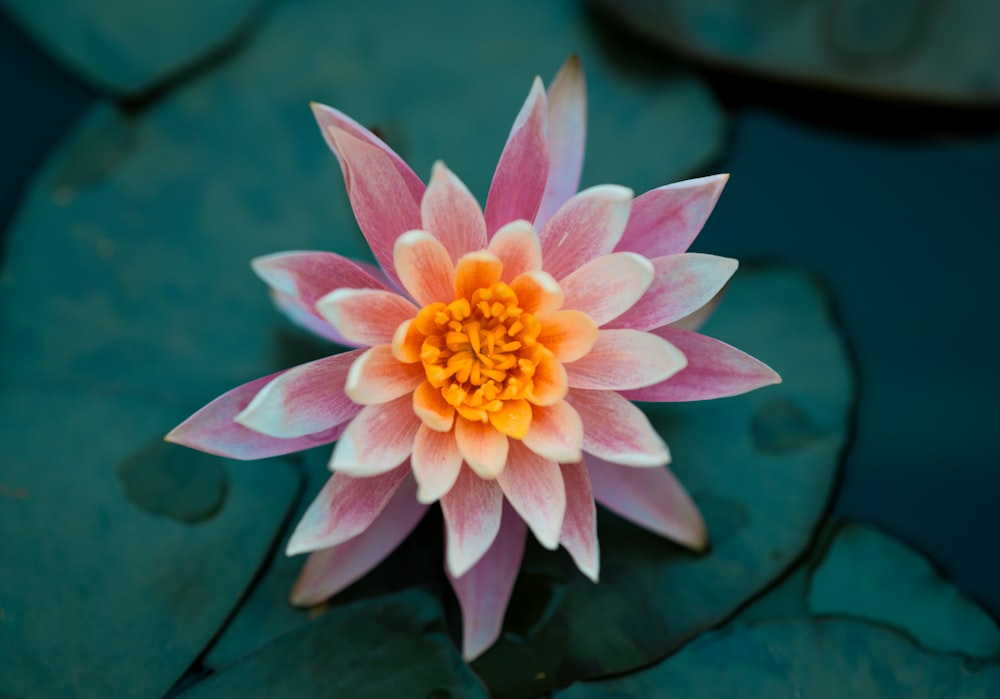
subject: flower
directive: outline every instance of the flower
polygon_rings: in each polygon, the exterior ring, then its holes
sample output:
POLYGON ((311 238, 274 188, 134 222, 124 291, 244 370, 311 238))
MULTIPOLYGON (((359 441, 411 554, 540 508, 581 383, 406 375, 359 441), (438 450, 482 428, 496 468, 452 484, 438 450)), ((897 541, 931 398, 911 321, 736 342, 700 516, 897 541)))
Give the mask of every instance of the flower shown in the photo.
POLYGON ((445 164, 436 163, 428 186, 378 137, 334 108, 312 105, 324 138, 339 160, 354 213, 381 269, 326 252, 287 252, 255 259, 252 267, 271 288, 276 302, 293 320, 336 342, 359 347, 247 383, 214 400, 172 431, 166 439, 237 460, 267 457, 337 441, 330 463, 333 475, 305 513, 288 543, 288 554, 312 552, 291 595, 293 603, 307 605, 323 601, 366 573, 407 537, 431 504, 440 503, 446 527, 446 570, 463 612, 463 654, 472 660, 497 639, 522 556, 527 528, 545 548, 565 547, 583 574, 597 582, 599 566, 594 500, 655 533, 698 550, 706 545, 705 525, 694 503, 668 469, 669 449, 633 401, 688 401, 736 394, 781 380, 771 369, 737 349, 692 330, 711 310, 738 263, 731 259, 685 252, 714 206, 727 176, 705 177, 662 187, 635 198, 624 186, 602 185, 576 193, 583 159, 585 92, 581 63, 571 57, 546 92, 537 77, 497 164, 484 210, 445 164))

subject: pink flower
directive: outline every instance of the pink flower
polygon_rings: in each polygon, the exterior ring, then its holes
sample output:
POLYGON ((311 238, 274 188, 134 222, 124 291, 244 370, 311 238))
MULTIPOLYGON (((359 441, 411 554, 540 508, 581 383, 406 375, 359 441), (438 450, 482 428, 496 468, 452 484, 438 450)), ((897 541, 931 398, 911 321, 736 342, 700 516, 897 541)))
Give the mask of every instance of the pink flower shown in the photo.
POLYGON ((306 606, 326 599, 369 571, 410 533, 431 503, 440 502, 446 526, 446 570, 462 607, 465 658, 475 658, 497 639, 529 530, 549 550, 564 545, 582 572, 596 582, 599 568, 594 500, 651 531, 698 550, 707 543, 704 523, 694 503, 667 468, 669 449, 633 401, 689 401, 733 395, 781 380, 772 370, 741 351, 691 330, 709 311, 738 264, 734 260, 685 252, 714 206, 727 176, 708 177, 661 187, 635 199, 627 188, 605 184, 576 193, 582 163, 585 123, 585 89, 580 62, 573 57, 561 70, 547 93, 537 78, 511 130, 483 211, 461 181, 439 161, 426 187, 399 156, 373 134, 333 108, 313 105, 323 135, 341 164, 351 204, 381 270, 326 252, 286 252, 253 260, 253 268, 271 287, 277 303, 296 321, 337 342, 360 347, 250 382, 219 397, 172 431, 168 440, 240 460, 283 454, 338 440, 330 464, 333 474, 289 539, 288 554, 312 552, 292 593, 292 602, 306 606))

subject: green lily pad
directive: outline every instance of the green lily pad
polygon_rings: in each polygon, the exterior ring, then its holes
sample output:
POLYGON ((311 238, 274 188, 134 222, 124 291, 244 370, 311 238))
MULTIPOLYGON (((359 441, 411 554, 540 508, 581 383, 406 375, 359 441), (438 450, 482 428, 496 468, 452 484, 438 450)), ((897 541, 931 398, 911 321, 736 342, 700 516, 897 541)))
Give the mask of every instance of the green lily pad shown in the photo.
POLYGON ((677 0, 591 0, 639 34, 695 58, 739 70, 885 97, 992 106, 1000 105, 1000 44, 995 39, 995 28, 1000 25, 1000 7, 995 3, 966 0, 819 0, 793 3, 781 0, 741 2, 735 0, 700 3, 677 0))
POLYGON ((162 433, 183 416, 182 410, 143 397, 115 391, 7 385, 0 395, 0 444, 4 444, 0 484, 0 671, 0 696, 161 697, 182 674, 224 623, 271 547, 299 486, 299 476, 287 461, 273 460, 241 465, 162 443, 162 433))
POLYGON ((968 699, 986 699, 1000 694, 1000 665, 971 662, 958 656, 933 654, 918 647, 911 640, 891 630, 855 620, 819 620, 778 621, 747 626, 739 625, 703 636, 666 661, 649 670, 601 682, 580 684, 556 695, 559 699, 617 699, 623 697, 688 697, 774 697, 795 696, 837 699, 844 697, 962 697, 968 699))
POLYGON ((47 0, 44 4, 25 0, 0 0, 0 5, 53 56, 74 72, 101 89, 130 96, 146 92, 202 60, 219 53, 245 30, 258 4, 258 0, 147 0, 137 3, 126 0, 47 0))
POLYGON ((464 662, 442 628, 440 607, 434 597, 420 591, 411 591, 391 597, 363 602, 341 608, 337 614, 326 614, 298 631, 284 636, 225 670, 201 682, 191 690, 182 694, 183 699, 234 697, 245 699, 285 696, 306 699, 344 696, 372 698, 425 697, 429 699, 486 699, 486 691, 464 662))

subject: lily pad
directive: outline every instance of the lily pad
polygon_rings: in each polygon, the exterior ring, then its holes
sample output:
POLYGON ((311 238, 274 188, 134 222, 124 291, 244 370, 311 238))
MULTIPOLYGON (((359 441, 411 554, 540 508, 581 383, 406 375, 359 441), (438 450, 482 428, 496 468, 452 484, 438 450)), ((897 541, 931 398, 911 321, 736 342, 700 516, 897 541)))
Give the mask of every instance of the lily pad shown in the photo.
POLYGON ((0 397, 0 441, 4 446, 0 483, 0 679, 0 696, 161 697, 188 667, 224 623, 272 546, 299 486, 299 476, 287 461, 273 460, 241 465, 162 443, 162 433, 184 414, 176 408, 142 397, 114 391, 6 385, 0 397), (156 483, 155 493, 144 486, 156 483))

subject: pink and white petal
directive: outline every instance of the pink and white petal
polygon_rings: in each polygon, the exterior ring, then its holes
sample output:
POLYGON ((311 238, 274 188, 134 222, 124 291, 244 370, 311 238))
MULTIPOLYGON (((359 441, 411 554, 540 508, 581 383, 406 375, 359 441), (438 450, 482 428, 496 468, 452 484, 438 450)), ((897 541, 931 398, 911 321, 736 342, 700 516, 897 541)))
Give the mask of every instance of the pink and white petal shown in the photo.
POLYGON ((541 319, 541 330, 537 338, 539 342, 552 352, 556 359, 563 363, 577 361, 591 351, 599 337, 599 331, 595 323, 588 314, 578 310, 561 310, 549 314, 541 319))
POLYGON ((387 403, 365 406, 351 422, 336 445, 329 466, 332 471, 360 477, 373 476, 395 468, 410 456, 420 420, 413 411, 411 396, 405 395, 387 403))
POLYGON ((362 350, 353 350, 344 353, 323 358, 287 370, 263 387, 244 409, 234 417, 235 421, 250 429, 272 437, 288 439, 327 430, 348 420, 357 414, 356 405, 344 392, 347 375, 353 362, 361 355, 362 350))
MULTIPOLYGON (((387 155, 403 180, 413 200, 419 204, 425 191, 425 185, 400 156, 379 138, 370 131, 340 111, 328 106, 313 102, 311 107, 325 141, 340 161, 342 157, 337 145, 331 134, 331 129, 338 129, 346 132, 352 136, 380 149, 387 155)), ((344 168, 345 179, 348 173, 344 168)))
POLYGON ((390 279, 398 284, 399 278, 393 266, 393 250, 396 239, 405 232, 419 228, 421 221, 419 201, 414 200, 406 182, 390 156, 382 149, 331 126, 326 131, 332 140, 343 169, 349 198, 358 224, 376 259, 390 279))
POLYGON ((635 330, 605 330, 601 329, 595 346, 585 356, 565 366, 569 387, 594 390, 621 390, 639 388, 664 381, 684 368, 688 364, 683 352, 657 335, 635 330))
POLYGON ((576 193, 583 165, 586 128, 586 88, 582 65, 577 55, 572 55, 564 64, 547 90, 550 155, 550 170, 544 196, 535 221, 539 228, 568 200, 576 193))
POLYGON ((449 252, 453 263, 466 253, 485 248, 487 240, 485 220, 479 204, 463 183, 439 160, 433 165, 431 181, 421 202, 422 228, 440 241, 449 252))
POLYGON ((416 433, 411 461, 414 476, 418 485, 417 498, 421 503, 429 504, 438 500, 452 488, 461 469, 463 459, 452 432, 440 432, 422 424, 416 433))
POLYGON ((711 399, 741 394, 768 385, 780 383, 782 379, 773 369, 746 353, 714 338, 678 328, 666 327, 655 330, 655 334, 667 340, 683 352, 689 361, 687 367, 669 379, 646 387, 623 392, 624 396, 632 400, 656 402, 673 402, 711 399))
POLYGON ((526 523, 543 547, 553 550, 557 548, 566 508, 566 493, 558 463, 541 457, 517 440, 512 440, 506 466, 498 476, 497 481, 514 510, 526 523))
POLYGON ((422 307, 434 302, 448 303, 453 300, 453 284, 455 269, 449 253, 442 243, 429 233, 419 230, 413 230, 402 235, 396 240, 393 259, 396 271, 403 286, 422 307))
POLYGON ((630 189, 616 185, 599 185, 580 192, 563 205, 538 232, 543 260, 543 268, 557 279, 561 280, 589 261, 613 251, 618 243, 629 217, 633 193, 630 189))
POLYGON ((728 173, 674 183, 646 192, 635 199, 630 218, 616 250, 636 252, 650 258, 686 252, 692 242, 696 238, 714 207, 728 179, 728 173))
POLYGON ((737 269, 738 262, 733 259, 697 253, 684 253, 655 258, 652 262, 656 274, 653 282, 639 301, 626 312, 607 325, 611 328, 629 328, 646 331, 666 325, 687 317, 710 302, 726 284, 737 269))
POLYGON ((577 309, 589 315, 597 326, 602 326, 628 312, 644 295, 654 279, 654 267, 650 261, 638 254, 625 252, 604 255, 588 262, 564 278, 560 283, 565 295, 564 307, 571 309, 577 309))
POLYGON ((453 486, 440 500, 447 533, 446 558, 448 573, 459 579, 481 559, 490 547, 499 531, 503 501, 503 492, 495 480, 483 480, 467 466, 463 466, 453 486))
POLYGON ((286 552, 289 556, 335 546, 356 536, 367 529, 381 513, 410 471, 407 463, 385 473, 371 477, 359 478, 340 473, 333 474, 307 509, 295 529, 286 547, 286 552))
POLYGON ((280 372, 249 382, 231 390, 218 397, 192 415, 166 435, 165 440, 209 453, 238 460, 253 460, 291 453, 336 441, 345 429, 348 423, 344 422, 322 431, 294 438, 275 438, 250 429, 236 422, 234 418, 246 408, 252 400, 263 388, 286 372, 280 372))
POLYGON ((500 260, 503 265, 501 280, 508 284, 520 274, 527 272, 533 272, 541 270, 542 261, 541 252, 535 230, 529 222, 524 220, 516 220, 502 226, 494 235, 490 241, 487 249, 500 260))
POLYGON ((329 293, 316 302, 316 309, 329 323, 338 332, 349 341, 365 346, 391 344, 396 331, 401 324, 415 317, 419 310, 408 300, 395 292, 372 289, 339 288, 329 293))
POLYGON ((676 321, 669 323, 671 327, 692 331, 697 331, 708 319, 718 306, 726 292, 728 285, 721 290, 707 303, 692 313, 676 321))
POLYGON ((368 350, 355 360, 348 373, 345 385, 345 394, 354 402, 361 405, 369 405, 385 403, 405 395, 411 395, 417 387, 427 379, 422 365, 402 363, 394 356, 390 345, 379 345, 368 350))
POLYGON ((318 336, 334 343, 350 347, 357 347, 361 346, 347 340, 316 312, 314 308, 306 309, 297 298, 282 293, 274 289, 270 289, 271 300, 279 310, 294 324, 318 336))
POLYGON ((463 627, 463 658, 470 662, 480 655, 496 641, 500 634, 504 617, 522 560, 526 536, 525 523, 505 503, 499 530, 493 543, 477 564, 461 577, 456 577, 447 571, 449 579, 457 597, 462 611, 463 627))
POLYGON ((547 100, 541 80, 536 77, 527 99, 515 120, 493 176, 484 213, 488 235, 492 235, 505 224, 518 219, 534 220, 546 187, 549 170, 549 151, 547 131, 547 100))
POLYGON ((522 310, 541 318, 561 308, 564 300, 564 295, 560 285, 549 273, 539 270, 522 273, 510 281, 510 286, 518 298, 518 304, 522 310))
POLYGON ((414 496, 415 486, 410 478, 398 489, 377 519, 362 533, 334 547, 313 552, 308 558, 291 592, 291 603, 297 606, 313 606, 331 597, 359 579, 374 568, 408 537, 426 512, 427 506, 417 502, 414 496))
POLYGON ((571 390, 566 399, 580 415, 584 428, 583 448, 585 452, 611 462, 633 467, 658 467, 670 462, 670 455, 666 444, 653 428, 645 414, 633 404, 615 391, 603 391, 571 390))
POLYGON ((457 445, 465 461, 481 479, 495 479, 503 469, 507 460, 509 444, 508 437, 494 428, 491 424, 467 419, 456 415, 454 433, 457 445))
POLYGON ((549 406, 533 406, 532 422, 529 431, 522 440, 523 445, 544 458, 559 462, 575 462, 581 460, 584 431, 582 421, 576 410, 563 399, 549 406))
POLYGON ((589 474, 585 463, 581 460, 576 462, 560 464, 567 499, 566 510, 559 541, 569 553, 580 571, 594 582, 598 582, 599 574, 599 548, 596 524, 596 509, 589 474))
POLYGON ((592 487, 596 500, 609 509, 623 517, 651 531, 692 549, 703 550, 707 544, 707 534, 704 521, 697 507, 683 487, 667 467, 644 469, 636 469, 607 462, 588 455, 587 461, 592 487))

